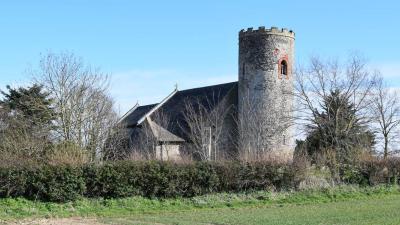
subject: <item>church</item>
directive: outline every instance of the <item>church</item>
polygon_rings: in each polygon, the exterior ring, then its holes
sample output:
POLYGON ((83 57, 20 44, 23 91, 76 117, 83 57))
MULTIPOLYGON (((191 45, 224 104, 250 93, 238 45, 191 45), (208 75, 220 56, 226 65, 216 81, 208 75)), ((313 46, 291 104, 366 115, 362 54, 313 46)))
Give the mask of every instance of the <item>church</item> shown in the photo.
POLYGON ((293 31, 285 29, 259 27, 258 29, 249 28, 239 32, 238 81, 210 86, 184 90, 176 89, 158 103, 147 105, 141 105, 137 104, 122 117, 119 122, 128 132, 129 142, 133 151, 143 151, 159 160, 178 160, 188 157, 204 160, 219 160, 238 157, 259 157, 266 154, 283 154, 290 155, 293 151, 294 139, 291 124, 293 117, 293 81, 292 66, 294 62, 294 47, 295 35, 293 31))

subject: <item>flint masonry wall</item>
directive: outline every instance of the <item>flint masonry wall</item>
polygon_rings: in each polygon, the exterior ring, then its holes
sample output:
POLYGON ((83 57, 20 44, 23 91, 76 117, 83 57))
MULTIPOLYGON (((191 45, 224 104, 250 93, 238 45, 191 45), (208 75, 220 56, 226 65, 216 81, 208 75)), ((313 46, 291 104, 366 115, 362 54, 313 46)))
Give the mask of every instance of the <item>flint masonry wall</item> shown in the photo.
POLYGON ((239 130, 242 148, 257 148, 262 151, 288 151, 292 150, 294 142, 291 128, 286 129, 293 118, 293 97, 289 94, 293 89, 293 79, 292 70, 294 63, 294 48, 295 36, 294 32, 284 29, 259 27, 256 31, 251 28, 239 31, 239 76, 238 101, 240 123, 239 130), (281 64, 284 60, 287 65, 287 75, 281 75, 281 64), (253 130, 254 135, 249 133, 249 126, 259 125, 259 131, 253 130))

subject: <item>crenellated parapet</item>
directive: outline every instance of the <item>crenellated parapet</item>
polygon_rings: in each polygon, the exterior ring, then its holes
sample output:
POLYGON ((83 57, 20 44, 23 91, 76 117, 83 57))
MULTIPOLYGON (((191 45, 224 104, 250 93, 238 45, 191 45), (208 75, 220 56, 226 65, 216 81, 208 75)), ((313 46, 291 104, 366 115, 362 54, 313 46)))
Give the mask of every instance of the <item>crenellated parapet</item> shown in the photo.
POLYGON ((258 29, 248 28, 246 29, 248 30, 242 29, 239 33, 239 37, 241 37, 253 35, 258 35, 262 34, 271 35, 279 35, 287 37, 295 38, 295 33, 291 30, 286 29, 288 28, 284 28, 280 29, 276 27, 271 27, 270 29, 266 29, 264 26, 260 26, 258 29))

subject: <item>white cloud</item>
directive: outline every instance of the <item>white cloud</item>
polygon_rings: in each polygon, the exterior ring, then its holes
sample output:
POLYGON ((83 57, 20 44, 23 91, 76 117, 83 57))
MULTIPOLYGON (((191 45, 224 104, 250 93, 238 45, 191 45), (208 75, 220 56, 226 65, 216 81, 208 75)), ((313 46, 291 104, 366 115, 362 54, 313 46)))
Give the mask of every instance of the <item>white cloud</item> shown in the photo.
POLYGON ((237 75, 229 75, 217 76, 209 75, 205 76, 201 74, 170 70, 132 70, 123 72, 116 73, 111 76, 111 93, 115 100, 120 114, 123 114, 136 104, 137 101, 141 105, 156 103, 160 101, 173 91, 177 83, 179 90, 223 83, 230 82, 237 80, 237 75))
POLYGON ((382 75, 387 82, 390 86, 400 86, 400 62, 387 62, 383 63, 380 63, 372 64, 371 67, 380 71, 382 75))

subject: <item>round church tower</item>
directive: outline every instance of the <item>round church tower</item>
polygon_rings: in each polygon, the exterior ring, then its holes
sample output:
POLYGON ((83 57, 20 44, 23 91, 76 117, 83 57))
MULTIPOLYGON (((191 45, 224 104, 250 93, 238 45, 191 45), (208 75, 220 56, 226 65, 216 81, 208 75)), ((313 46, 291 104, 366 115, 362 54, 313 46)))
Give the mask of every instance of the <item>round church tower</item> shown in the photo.
POLYGON ((291 94, 293 89, 293 78, 292 71, 294 60, 294 46, 295 36, 294 32, 284 29, 259 27, 258 31, 251 28, 245 30, 241 30, 239 34, 239 72, 238 93, 239 133, 240 137, 239 144, 240 148, 245 152, 249 152, 258 154, 275 153, 289 153, 293 150, 294 138, 290 128, 293 118, 293 95, 291 94))

